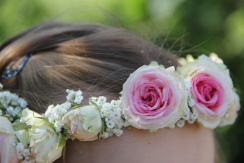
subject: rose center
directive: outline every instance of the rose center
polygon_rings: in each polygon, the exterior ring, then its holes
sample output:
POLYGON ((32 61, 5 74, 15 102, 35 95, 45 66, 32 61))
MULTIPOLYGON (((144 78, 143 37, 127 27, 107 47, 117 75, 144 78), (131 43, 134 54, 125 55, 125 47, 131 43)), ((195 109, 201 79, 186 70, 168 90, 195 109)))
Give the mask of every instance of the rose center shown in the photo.
POLYGON ((194 97, 194 100, 199 104, 204 106, 213 111, 214 111, 221 105, 223 97, 223 90, 220 84, 216 79, 212 77, 207 74, 198 74, 200 75, 196 75, 192 80, 192 83, 193 87, 191 90, 192 93, 194 97))

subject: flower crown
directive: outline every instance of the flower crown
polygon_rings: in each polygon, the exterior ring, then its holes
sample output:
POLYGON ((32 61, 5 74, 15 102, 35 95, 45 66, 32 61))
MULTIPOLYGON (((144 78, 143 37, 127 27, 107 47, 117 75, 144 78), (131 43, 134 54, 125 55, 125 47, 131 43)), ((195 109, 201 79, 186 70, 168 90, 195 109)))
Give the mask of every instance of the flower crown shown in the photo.
POLYGON ((27 102, 18 96, 7 91, 0 91, 0 137, 4 136, 1 158, 2 163, 14 162, 29 163, 41 162, 46 163, 51 163, 61 156, 65 151, 65 144, 67 139, 78 139, 82 141, 91 141, 103 138, 107 138, 114 135, 119 136, 123 135, 123 128, 132 126, 138 129, 147 129, 152 132, 156 132, 158 129, 167 127, 172 128, 176 126, 183 127, 186 121, 191 124, 196 121, 204 127, 213 129, 219 126, 232 125, 237 117, 237 112, 240 108, 240 101, 239 97, 235 91, 229 71, 220 58, 212 52, 209 57, 202 55, 196 60, 189 54, 186 58, 180 58, 179 62, 182 66, 176 71, 174 67, 165 68, 156 62, 151 62, 151 64, 142 66, 132 73, 124 84, 120 99, 116 101, 107 102, 107 98, 103 96, 97 97, 91 97, 89 101, 89 105, 82 105, 83 96, 81 91, 66 90, 68 94, 66 102, 56 106, 50 105, 44 114, 41 115, 27 108, 27 102))

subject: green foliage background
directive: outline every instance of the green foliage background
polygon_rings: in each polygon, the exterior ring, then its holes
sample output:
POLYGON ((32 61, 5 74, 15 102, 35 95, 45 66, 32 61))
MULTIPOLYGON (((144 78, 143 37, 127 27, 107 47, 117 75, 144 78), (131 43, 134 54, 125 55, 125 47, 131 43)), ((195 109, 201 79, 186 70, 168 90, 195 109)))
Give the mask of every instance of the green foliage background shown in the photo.
MULTIPOLYGON (((53 20, 65 21, 77 23, 88 22, 98 22, 109 25, 123 27, 133 31, 141 37, 148 39, 161 46, 180 56, 184 56, 190 53, 196 57, 201 54, 209 54, 211 51, 217 53, 224 61, 231 71, 232 77, 242 99, 244 90, 244 77, 242 73, 244 69, 244 1, 240 0, 92 0, 0 0, 0 42, 25 29, 44 21, 53 20)), ((244 113, 240 110, 240 114, 235 124, 224 128, 219 128, 215 131, 217 139, 219 140, 220 156, 225 157, 228 162, 232 163, 244 162, 244 113)), ((242 106, 244 106, 243 100, 241 100, 242 106)))

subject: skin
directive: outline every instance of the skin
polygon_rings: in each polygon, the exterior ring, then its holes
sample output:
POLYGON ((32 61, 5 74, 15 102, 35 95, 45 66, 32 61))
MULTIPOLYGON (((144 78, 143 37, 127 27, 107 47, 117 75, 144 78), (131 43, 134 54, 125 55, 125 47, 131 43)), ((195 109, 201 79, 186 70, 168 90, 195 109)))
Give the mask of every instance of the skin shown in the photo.
MULTIPOLYGON (((186 123, 184 127, 180 128, 176 127, 173 129, 168 128, 160 129, 156 133, 151 133, 147 130, 141 130, 134 128, 130 129, 124 129, 124 133, 119 137, 115 136, 104 139, 88 142, 84 142, 76 140, 67 142, 66 157, 66 163, 114 163, 112 162, 121 163, 127 162, 140 163, 145 163, 149 162, 154 163, 174 163, 178 162, 187 163, 214 163, 215 151, 213 131, 205 128, 197 124, 190 124, 186 123)), ((61 158, 54 163, 62 163, 62 158, 61 158)))

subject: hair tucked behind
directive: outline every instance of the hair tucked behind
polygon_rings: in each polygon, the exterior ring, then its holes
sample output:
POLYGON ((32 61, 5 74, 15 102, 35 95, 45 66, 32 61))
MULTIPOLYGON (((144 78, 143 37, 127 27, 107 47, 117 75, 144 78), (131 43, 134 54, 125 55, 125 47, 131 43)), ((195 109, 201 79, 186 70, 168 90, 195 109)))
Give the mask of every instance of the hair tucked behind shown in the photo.
POLYGON ((44 112, 46 108, 49 104, 55 104, 65 101, 66 89, 81 89, 84 93, 85 100, 90 96, 107 95, 113 97, 117 96, 122 89, 123 84, 131 73, 144 64, 148 64, 154 60, 166 67, 178 65, 173 55, 162 49, 137 37, 133 34, 123 29, 110 27, 94 24, 70 24, 53 22, 49 22, 31 28, 11 38, 3 43, 0 47, 0 74, 14 61, 17 67, 22 58, 32 53, 34 54, 26 64, 18 76, 10 79, 1 80, 5 88, 15 92, 27 100, 30 108, 39 112, 44 112))

